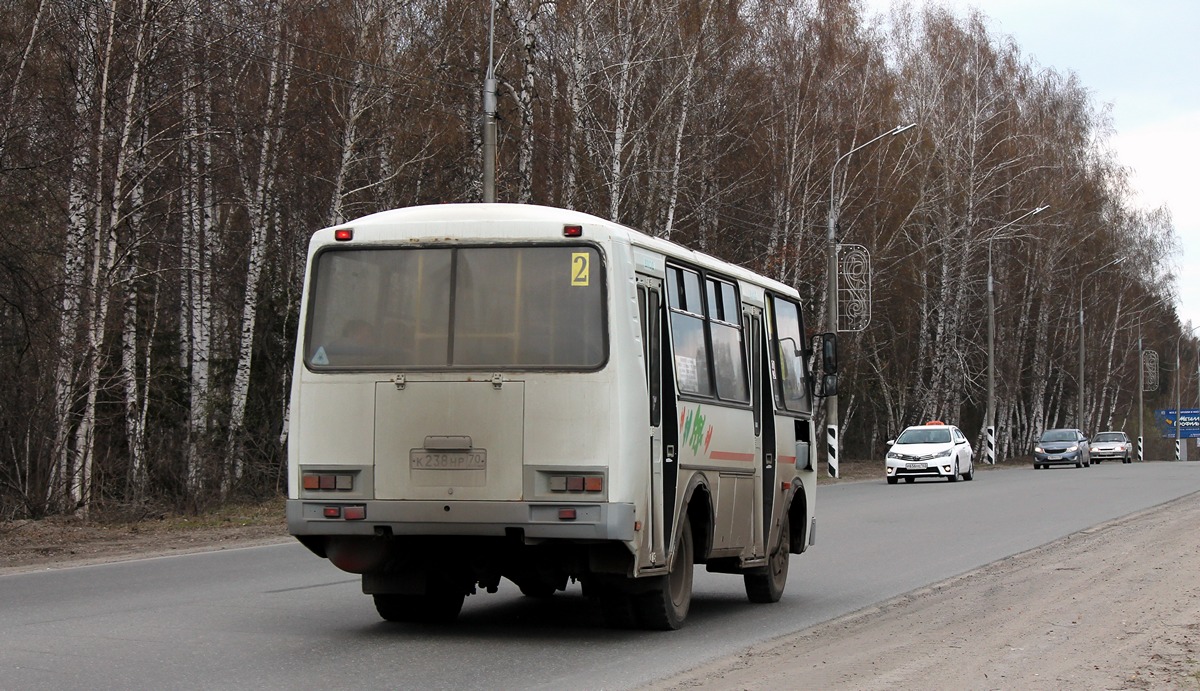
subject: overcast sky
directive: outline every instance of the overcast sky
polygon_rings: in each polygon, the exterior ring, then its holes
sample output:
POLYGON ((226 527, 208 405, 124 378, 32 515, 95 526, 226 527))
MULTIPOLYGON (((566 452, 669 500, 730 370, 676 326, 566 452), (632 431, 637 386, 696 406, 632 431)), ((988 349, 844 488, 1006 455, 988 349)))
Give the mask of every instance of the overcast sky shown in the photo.
MULTIPOLYGON (((1182 250, 1175 263, 1178 276, 1180 318, 1200 327, 1200 175, 1196 171, 1200 164, 1200 3, 1196 0, 929 0, 951 8, 962 17, 973 6, 990 18, 990 27, 995 35, 1011 35, 1027 60, 1065 72, 1074 72, 1099 104, 1111 104, 1115 133, 1110 143, 1123 164, 1133 169, 1133 182, 1141 197, 1133 202, 1141 208, 1169 207, 1182 250)), ((893 0, 865 0, 869 12, 886 12, 893 0)), ((924 6, 926 0, 913 0, 913 6, 924 6)))

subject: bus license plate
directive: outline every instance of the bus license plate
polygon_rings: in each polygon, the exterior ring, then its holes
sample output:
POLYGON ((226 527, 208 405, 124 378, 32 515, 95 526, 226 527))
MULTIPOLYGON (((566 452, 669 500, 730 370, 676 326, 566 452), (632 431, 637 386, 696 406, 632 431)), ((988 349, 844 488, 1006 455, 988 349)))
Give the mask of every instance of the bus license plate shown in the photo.
POLYGON ((922 462, 908 462, 905 467, 909 470, 923 470, 927 468, 927 464, 922 462))
POLYGON ((434 451, 422 449, 412 449, 410 453, 410 469, 431 470, 479 470, 486 469, 486 449, 474 449, 463 452, 452 452, 434 451))

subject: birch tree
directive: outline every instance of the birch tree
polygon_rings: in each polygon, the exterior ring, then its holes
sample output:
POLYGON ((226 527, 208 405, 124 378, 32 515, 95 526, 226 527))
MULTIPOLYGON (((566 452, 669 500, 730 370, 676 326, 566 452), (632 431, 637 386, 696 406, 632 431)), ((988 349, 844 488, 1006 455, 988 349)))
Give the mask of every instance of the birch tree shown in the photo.
POLYGON ((242 196, 250 228, 244 297, 242 304, 234 380, 231 392, 227 452, 228 465, 221 472, 221 495, 225 496, 242 476, 245 464, 243 434, 253 355, 255 330, 259 300, 259 279, 263 273, 268 239, 268 226, 274 214, 275 166, 283 131, 282 120, 288 104, 293 48, 285 32, 285 7, 281 3, 269 9, 269 36, 271 50, 264 87, 264 102, 261 124, 243 144, 239 161, 242 196), (256 139, 258 144, 256 163, 245 155, 245 147, 256 139))

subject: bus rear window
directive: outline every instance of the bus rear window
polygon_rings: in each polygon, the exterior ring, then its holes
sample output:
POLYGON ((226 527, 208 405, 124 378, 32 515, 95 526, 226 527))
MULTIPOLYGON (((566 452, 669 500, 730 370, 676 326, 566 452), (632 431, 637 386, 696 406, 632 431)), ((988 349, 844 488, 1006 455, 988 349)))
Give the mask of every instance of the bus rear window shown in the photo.
POLYGON ((594 369, 605 363, 604 274, 598 251, 592 246, 351 249, 323 251, 318 257, 313 272, 305 345, 306 362, 311 369, 450 369, 594 369))

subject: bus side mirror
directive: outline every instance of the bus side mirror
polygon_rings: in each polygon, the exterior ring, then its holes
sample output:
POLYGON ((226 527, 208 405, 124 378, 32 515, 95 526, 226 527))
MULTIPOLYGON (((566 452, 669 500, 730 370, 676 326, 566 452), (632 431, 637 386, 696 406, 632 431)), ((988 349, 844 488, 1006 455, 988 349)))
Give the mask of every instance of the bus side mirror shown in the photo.
POLYGON ((837 396, 837 390, 838 376, 835 374, 826 374, 822 376, 821 389, 818 393, 819 397, 837 396))
POLYGON ((823 374, 819 379, 818 390, 814 393, 819 397, 836 396, 838 386, 837 367, 837 337, 835 333, 822 333, 812 337, 812 352, 820 354, 820 370, 823 374))
POLYGON ((828 375, 836 375, 838 371, 837 352, 837 337, 835 333, 830 332, 815 335, 812 339, 812 350, 817 353, 820 353, 820 368, 822 372, 828 375))

